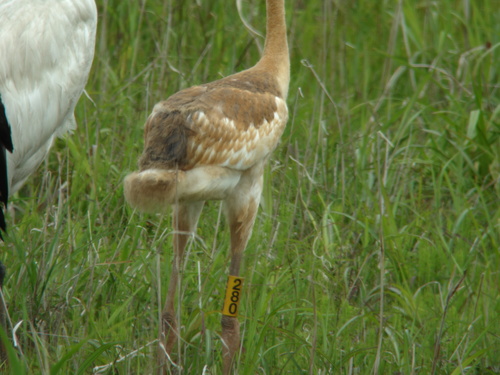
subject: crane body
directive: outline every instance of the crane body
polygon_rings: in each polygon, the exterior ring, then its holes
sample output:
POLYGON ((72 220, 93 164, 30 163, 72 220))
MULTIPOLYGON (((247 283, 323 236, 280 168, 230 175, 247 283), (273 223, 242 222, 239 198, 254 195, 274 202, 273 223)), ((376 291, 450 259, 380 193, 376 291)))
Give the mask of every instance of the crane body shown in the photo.
POLYGON ((7 152, 5 173, 0 174, 0 184, 7 187, 8 195, 1 198, 6 203, 9 195, 14 194, 45 158, 55 138, 75 129, 74 109, 84 89, 93 59, 95 42, 97 19, 97 12, 94 0, 0 0, 0 128, 0 143, 7 152))
MULTIPOLYGON (((7 229, 4 213, 9 197, 17 191, 45 158, 55 138, 77 127, 74 114, 75 107, 84 89, 90 70, 94 55, 97 21, 97 10, 94 0, 0 0, 0 234, 7 229)), ((0 262, 0 326, 7 333, 8 314, 3 295, 3 286, 5 274, 5 266, 0 262)), ((4 343, 0 341, 0 361, 7 360, 4 343)))
MULTIPOLYGON (((173 239, 174 259, 166 299, 161 318, 159 359, 160 374, 164 374, 175 343, 179 335, 175 307, 175 297, 187 241, 196 228, 204 202, 208 200, 221 200, 230 231, 230 280, 236 280, 239 288, 243 282, 238 279, 243 255, 252 231, 262 192, 264 167, 272 152, 276 148, 288 118, 286 101, 290 77, 290 68, 285 19, 284 0, 266 0, 266 39, 263 55, 254 67, 216 81, 182 90, 156 105, 146 123, 144 135, 145 144, 143 153, 139 160, 139 170, 128 175, 124 182, 124 194, 130 205, 142 211, 163 212, 172 206, 174 234, 173 239)), ((235 355, 240 347, 239 322, 235 313, 237 306, 232 304, 230 309, 224 309, 221 321, 223 348, 223 375, 230 375, 235 355)), ((239 299, 239 289, 234 292, 239 299)))

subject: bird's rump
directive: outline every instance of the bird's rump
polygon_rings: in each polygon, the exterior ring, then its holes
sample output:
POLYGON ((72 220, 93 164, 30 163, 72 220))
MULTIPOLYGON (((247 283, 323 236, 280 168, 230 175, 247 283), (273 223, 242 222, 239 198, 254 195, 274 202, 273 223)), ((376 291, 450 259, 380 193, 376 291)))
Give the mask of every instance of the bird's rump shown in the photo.
POLYGON ((180 111, 176 110, 169 112, 158 112, 150 116, 146 124, 144 136, 146 144, 146 149, 139 161, 140 169, 146 169, 151 166, 158 164, 162 165, 168 169, 173 169, 177 167, 183 169, 187 162, 187 144, 188 138, 193 132, 186 124, 185 117, 180 111))

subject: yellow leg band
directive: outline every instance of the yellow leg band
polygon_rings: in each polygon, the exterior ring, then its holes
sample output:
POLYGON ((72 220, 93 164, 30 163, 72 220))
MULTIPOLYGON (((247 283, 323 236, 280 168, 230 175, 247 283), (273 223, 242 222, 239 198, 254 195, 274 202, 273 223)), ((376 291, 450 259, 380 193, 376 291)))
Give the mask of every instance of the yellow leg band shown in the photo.
POLYGON ((224 302, 222 314, 227 316, 236 317, 238 316, 239 306, 242 290, 243 278, 236 276, 229 275, 228 280, 224 302))

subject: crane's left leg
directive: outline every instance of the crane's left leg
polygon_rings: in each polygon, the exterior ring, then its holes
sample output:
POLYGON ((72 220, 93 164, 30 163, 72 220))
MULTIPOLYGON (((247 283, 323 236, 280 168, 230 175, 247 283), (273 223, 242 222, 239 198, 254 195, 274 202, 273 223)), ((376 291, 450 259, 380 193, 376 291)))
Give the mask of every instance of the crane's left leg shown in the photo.
MULTIPOLYGON (((225 210, 230 230, 231 240, 231 251, 230 276, 239 276, 241 262, 244 250, 250 237, 254 223, 260 200, 262 189, 262 173, 258 176, 253 175, 243 176, 238 187, 236 188, 234 193, 224 201, 225 210)), ((240 331, 237 316, 238 307, 241 289, 235 289, 238 293, 235 292, 233 302, 236 300, 236 305, 231 309, 224 308, 221 323, 222 327, 223 355, 223 375, 230 375, 234 357, 240 346, 240 331)), ((230 299, 226 299, 225 303, 232 303, 230 299)), ((228 288, 230 288, 231 283, 228 283, 228 288)), ((232 284, 233 287, 238 284, 232 284)))
POLYGON ((173 240, 174 256, 171 275, 165 303, 162 313, 160 328, 160 334, 159 363, 158 374, 166 374, 168 365, 167 356, 170 357, 175 343, 178 337, 178 331, 175 307, 175 297, 180 281, 180 275, 182 270, 184 258, 184 252, 189 238, 195 232, 197 224, 204 202, 195 202, 191 203, 177 204, 173 206, 173 216, 174 236, 173 240))

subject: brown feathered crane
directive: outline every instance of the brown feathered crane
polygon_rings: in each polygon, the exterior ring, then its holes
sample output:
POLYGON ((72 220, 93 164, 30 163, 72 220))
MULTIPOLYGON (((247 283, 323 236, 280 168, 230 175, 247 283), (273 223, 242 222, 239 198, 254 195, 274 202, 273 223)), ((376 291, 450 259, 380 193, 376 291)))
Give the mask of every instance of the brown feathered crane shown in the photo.
POLYGON ((125 177, 124 190, 126 199, 132 207, 148 212, 164 212, 169 206, 173 207, 174 236, 173 240, 174 260, 165 306, 162 315, 162 342, 167 353, 170 354, 178 334, 174 303, 180 268, 188 238, 195 230, 204 202, 208 200, 222 200, 230 231, 231 261, 227 297, 222 317, 223 363, 223 374, 230 374, 234 356, 240 345, 239 323, 237 319, 237 312, 241 280, 238 279, 243 253, 252 231, 262 192, 264 167, 270 155, 277 145, 286 123, 288 115, 286 100, 288 91, 290 71, 285 19, 284 0, 266 0, 267 14, 265 47, 260 61, 252 68, 216 81, 182 90, 156 105, 145 126, 145 147, 139 162, 139 171, 125 177))

